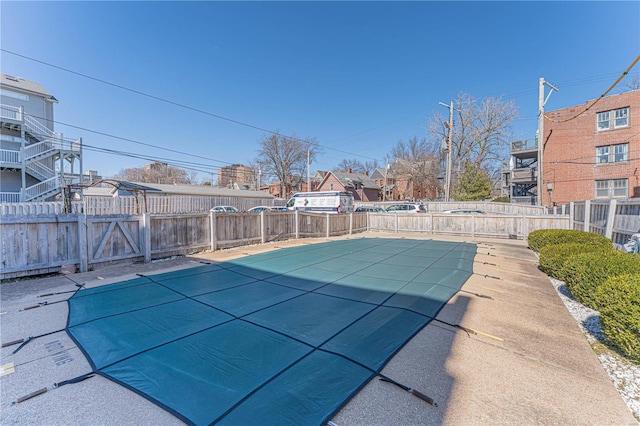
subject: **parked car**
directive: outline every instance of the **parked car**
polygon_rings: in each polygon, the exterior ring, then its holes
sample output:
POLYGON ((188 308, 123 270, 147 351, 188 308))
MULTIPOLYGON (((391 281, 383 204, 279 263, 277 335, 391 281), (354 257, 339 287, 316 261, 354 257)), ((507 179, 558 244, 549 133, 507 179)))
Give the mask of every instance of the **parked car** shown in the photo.
POLYGON ((213 208, 212 207, 211 211, 218 212, 231 212, 233 213, 238 212, 240 211, 236 208, 232 206, 217 206, 213 208))
POLYGON ((385 212, 385 210, 384 209, 380 207, 366 206, 360 206, 355 209, 355 212, 377 212, 375 213, 381 212, 385 212))
POLYGON ((288 211, 290 210, 286 207, 280 206, 257 206, 247 210, 247 213, 254 213, 264 211, 277 212, 284 211, 288 211))
POLYGON ((444 211, 443 212, 443 213, 448 214, 484 214, 486 213, 482 210, 476 209, 467 209, 462 208, 458 209, 452 209, 444 211))
POLYGON ((420 203, 404 203, 400 204, 395 204, 391 205, 386 208, 386 212, 403 213, 426 213, 427 211, 424 205, 420 203))

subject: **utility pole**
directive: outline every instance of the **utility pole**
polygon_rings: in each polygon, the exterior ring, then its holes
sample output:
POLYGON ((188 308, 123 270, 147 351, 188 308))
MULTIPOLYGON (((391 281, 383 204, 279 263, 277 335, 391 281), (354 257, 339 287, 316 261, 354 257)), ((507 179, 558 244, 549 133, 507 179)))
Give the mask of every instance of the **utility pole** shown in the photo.
POLYGON ((387 180, 389 165, 388 161, 388 157, 385 158, 386 162, 385 167, 385 172, 383 190, 383 202, 386 201, 387 185, 387 180))
POLYGON ((452 158, 452 145, 453 123, 453 109, 454 111, 453 101, 451 101, 449 105, 439 102, 439 104, 448 108, 449 108, 449 121, 447 126, 449 131, 448 134, 447 160, 446 165, 445 197, 445 202, 450 202, 451 180, 452 158))
POLYGON ((542 195, 543 185, 543 168, 544 146, 544 108, 553 90, 560 91, 556 87, 544 80, 544 78, 539 78, 539 94, 538 117, 538 157, 537 161, 538 165, 537 176, 537 192, 536 190, 537 205, 541 206, 544 204, 542 195), (545 99, 545 84, 551 89, 545 99))
POLYGON ((310 150, 308 150, 307 153, 307 192, 311 192, 312 190, 311 186, 310 171, 310 150))

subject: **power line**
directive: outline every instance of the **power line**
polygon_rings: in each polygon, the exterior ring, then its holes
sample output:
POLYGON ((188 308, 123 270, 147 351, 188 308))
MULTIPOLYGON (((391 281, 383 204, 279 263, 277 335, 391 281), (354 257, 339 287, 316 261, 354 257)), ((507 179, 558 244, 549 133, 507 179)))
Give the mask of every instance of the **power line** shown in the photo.
POLYGON ((564 123, 575 119, 580 116, 586 112, 594 106, 603 98, 617 85, 640 60, 640 54, 635 59, 610 87, 597 99, 594 102, 579 113, 575 115, 570 118, 562 120, 558 120, 552 119, 545 114, 545 118, 549 120, 554 123, 564 123))
MULTIPOLYGON (((0 48, 0 51, 51 67, 69 73, 123 90, 133 93, 188 110, 223 120, 246 127, 262 131, 271 135, 284 136, 290 139, 305 143, 309 142, 296 137, 286 135, 282 135, 278 132, 258 126, 205 111, 201 109, 193 107, 177 102, 134 89, 85 74, 30 57, 6 49, 0 48)), ((343 153, 373 160, 374 158, 365 156, 361 154, 355 154, 347 151, 341 150, 316 143, 319 147, 343 153)))

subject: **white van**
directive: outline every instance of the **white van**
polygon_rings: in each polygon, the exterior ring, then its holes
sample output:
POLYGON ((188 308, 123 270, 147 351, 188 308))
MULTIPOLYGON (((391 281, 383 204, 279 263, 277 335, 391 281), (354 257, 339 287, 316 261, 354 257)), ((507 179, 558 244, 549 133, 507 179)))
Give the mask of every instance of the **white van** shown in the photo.
POLYGON ((288 201, 286 206, 290 210, 297 210, 309 212, 332 213, 352 213, 354 209, 354 199, 353 194, 349 192, 331 191, 325 191, 321 192, 303 192, 295 193, 292 198, 288 201))

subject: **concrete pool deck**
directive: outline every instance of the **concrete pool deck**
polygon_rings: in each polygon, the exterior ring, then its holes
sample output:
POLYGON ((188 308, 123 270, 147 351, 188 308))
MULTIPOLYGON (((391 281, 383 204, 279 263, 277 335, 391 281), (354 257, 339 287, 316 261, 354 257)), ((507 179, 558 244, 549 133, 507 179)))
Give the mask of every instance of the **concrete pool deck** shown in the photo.
MULTIPOLYGON (((373 379, 333 418, 336 425, 483 424, 637 424, 577 325, 561 301, 547 276, 538 269, 537 257, 523 241, 406 234, 364 233, 350 238, 406 238, 472 242, 478 245, 473 275, 440 313, 438 317, 413 338, 385 367, 384 374, 433 398, 439 405, 434 407, 393 385, 373 379), (452 327, 446 324, 459 324, 472 331, 452 327)), ((0 378, 1 406, 0 424, 49 424, 53 425, 120 424, 183 424, 179 420, 142 397, 100 376, 58 388, 52 385, 91 371, 89 365, 80 351, 63 330, 34 340, 13 355, 16 345, 2 349, 0 365, 13 364, 15 371, 0 378), (19 398, 46 387, 48 392, 20 403, 11 404, 19 398)), ((91 287, 134 278, 136 273, 154 273, 200 265, 199 261, 221 261, 285 247, 329 241, 325 239, 302 239, 200 254, 147 264, 115 266, 80 274, 60 275, 3 283, 1 287, 0 330, 2 343, 65 329, 67 303, 51 303, 66 299, 69 293, 40 298, 42 294, 76 290, 74 281, 91 287), (45 300, 50 305, 25 310, 45 300)))

